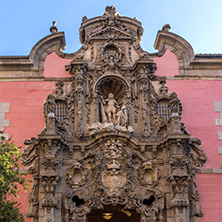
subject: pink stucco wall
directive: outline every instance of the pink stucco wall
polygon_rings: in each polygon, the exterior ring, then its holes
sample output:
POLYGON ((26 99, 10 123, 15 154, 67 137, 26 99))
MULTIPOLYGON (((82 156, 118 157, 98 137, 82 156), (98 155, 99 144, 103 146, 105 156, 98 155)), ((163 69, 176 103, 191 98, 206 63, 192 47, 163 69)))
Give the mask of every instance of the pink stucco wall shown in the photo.
POLYGON ((221 129, 221 127, 216 127, 215 123, 215 119, 219 117, 219 113, 214 113, 214 101, 218 101, 222 100, 221 94, 222 92, 222 81, 200 80, 168 80, 167 85, 170 91, 171 92, 175 91, 180 99, 183 105, 184 109, 182 118, 182 122, 184 122, 188 131, 192 136, 200 139, 203 143, 202 147, 206 153, 208 157, 208 162, 206 166, 208 168, 219 168, 219 162, 222 161, 222 155, 218 155, 217 147, 222 146, 222 142, 217 140, 217 134, 221 129))
MULTIPOLYGON (((8 134, 13 137, 13 141, 18 147, 22 146, 21 153, 24 147, 24 141, 32 137, 36 137, 41 131, 45 124, 45 120, 43 116, 43 103, 46 98, 50 93, 54 93, 55 89, 55 82, 50 81, 8 81, 4 82, 0 82, 0 103, 10 103, 10 112, 5 114, 5 119, 10 121, 9 127, 4 127, 4 132, 8 134)), ((55 77, 68 77, 72 76, 65 70, 65 65, 69 64, 71 60, 66 60, 62 59, 55 54, 57 53, 52 53, 46 58, 44 66, 44 75, 46 78, 55 77)), ((28 195, 29 191, 25 194, 21 188, 21 191, 19 197, 21 204, 21 211, 25 213, 28 206, 28 195)), ((32 220, 27 218, 26 221, 27 222, 32 220)))
MULTIPOLYGON (((214 112, 214 101, 222 101, 222 81, 217 80, 167 80, 167 85, 169 89, 169 93, 176 92, 184 107, 182 118, 182 122, 184 122, 186 127, 188 131, 192 136, 201 139, 203 143, 203 148, 206 153, 208 157, 208 162, 205 168, 219 168, 220 161, 222 161, 222 155, 218 155, 217 147, 222 145, 222 141, 218 141, 217 136, 217 132, 222 131, 222 127, 217 127, 215 123, 215 118, 220 118, 220 114, 214 112)), ((156 75, 164 76, 173 76, 179 74, 179 67, 177 59, 175 55, 171 52, 168 49, 165 54, 161 57, 155 58, 153 59, 157 66, 156 75)))
MULTIPOLYGON (((185 124, 188 131, 192 136, 201 139, 203 143, 203 148, 208 157, 208 162, 205 168, 219 168, 219 164, 222 159, 222 155, 218 155, 217 147, 222 145, 222 141, 217 141, 217 132, 222 130, 220 127, 215 126, 215 119, 219 117, 219 113, 214 113, 214 101, 222 101, 222 81, 198 80, 168 80, 167 83, 170 92, 176 92, 182 103, 184 108, 182 120, 185 124)), ((0 102, 5 102, 10 103, 10 111, 5 118, 10 120, 10 126, 5 128, 5 133, 13 135, 13 139, 17 146, 23 146, 24 140, 38 135, 41 131, 45 123, 42 113, 43 109, 43 103, 48 94, 54 92, 55 82, 43 81, 31 81, 27 82, 14 81, 10 82, 0 82, 0 92, 1 98, 0 102)), ((222 208, 222 175, 202 174, 197 176, 197 180, 201 203, 204 214, 204 218, 200 219, 201 222, 221 222, 222 208)), ((46 78, 55 77, 70 77, 71 75, 66 71, 64 66, 69 64, 71 60, 66 60, 59 57, 53 52, 46 59, 44 67, 44 75, 46 78)), ((168 50, 162 57, 153 59, 157 64, 157 69, 155 74, 160 75, 173 76, 179 74, 177 58, 173 53, 168 50)), ((28 195, 21 193, 20 198, 23 207, 21 211, 25 212, 28 204, 28 195)))
MULTIPOLYGON (((218 146, 222 146, 222 141, 218 141, 217 136, 217 132, 221 131, 222 127, 217 127, 215 124, 215 119, 219 117, 220 114, 214 112, 214 101, 222 101, 222 81, 194 80, 168 80, 167 82, 170 92, 175 91, 182 102, 184 108, 182 120, 185 124, 188 131, 192 136, 201 139, 203 145, 202 147, 208 156, 208 160, 205 168, 219 168, 220 164, 222 161, 222 155, 218 155, 218 146)), ((208 221, 218 222, 222 222, 222 174, 201 174, 197 176, 197 183, 200 196, 200 201, 204 215, 205 216, 198 221, 202 222, 210 222, 208 221)))
MULTIPOLYGON (((217 133, 222 131, 222 127, 216 126, 215 119, 220 119, 220 113, 214 111, 214 101, 222 101, 222 81, 218 80, 167 80, 167 84, 170 93, 174 91, 176 92, 183 105, 183 111, 182 122, 184 122, 188 131, 192 136, 201 139, 203 145, 202 147, 208 156, 208 160, 205 168, 219 168, 222 161, 222 155, 218 155, 218 146, 222 146, 222 141, 217 140, 217 133)), ((200 194, 200 202, 205 217, 199 219, 199 222, 222 222, 222 174, 200 174, 196 175, 198 190, 200 194)), ((161 58, 153 58, 157 65, 156 75, 165 76, 173 76, 179 74, 179 65, 176 56, 168 50, 161 58)))
POLYGON ((199 222, 221 222, 222 220, 222 175, 220 174, 201 174, 197 175, 196 176, 197 182, 199 194, 200 194, 200 202, 204 216, 204 217, 199 219, 199 222))
POLYGON ((58 56, 55 52, 54 52, 47 56, 44 65, 44 76, 45 78, 54 77, 58 77, 56 78, 63 77, 71 77, 71 76, 68 71, 65 71, 65 65, 69 65, 72 60, 73 59, 63 59, 58 56))
MULTIPOLYGON (((36 137, 40 133, 43 128, 45 121, 43 115, 43 103, 48 94, 54 92, 54 82, 0 82, 0 92, 1 98, 0 102, 5 102, 10 103, 10 108, 9 113, 5 114, 5 119, 10 121, 9 127, 5 127, 5 133, 6 133, 13 137, 13 142, 18 146, 24 148, 23 144, 26 139, 30 139, 32 137, 36 137)), ((22 188, 19 196, 22 208, 21 211, 25 213, 28 206, 28 193, 24 193, 22 188)), ((27 222, 31 219, 26 219, 27 222)))
POLYGON ((174 53, 173 54, 170 50, 166 50, 166 52, 162 55, 164 56, 153 58, 153 60, 156 64, 157 66, 157 70, 155 71, 155 75, 164 76, 171 76, 178 75, 179 73, 179 64, 177 58, 174 53))

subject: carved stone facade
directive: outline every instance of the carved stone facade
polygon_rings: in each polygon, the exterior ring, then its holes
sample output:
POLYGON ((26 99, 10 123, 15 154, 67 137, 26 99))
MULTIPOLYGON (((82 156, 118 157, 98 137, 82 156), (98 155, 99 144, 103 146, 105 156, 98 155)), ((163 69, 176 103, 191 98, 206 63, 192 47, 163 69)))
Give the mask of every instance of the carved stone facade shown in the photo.
POLYGON ((176 222, 195 222, 204 215, 201 210, 195 176, 199 169, 206 163, 207 157, 201 147, 201 141, 196 138, 192 138, 181 121, 183 107, 176 93, 168 93, 165 77, 155 76, 156 65, 150 57, 149 53, 143 51, 140 45, 143 29, 140 22, 135 19, 120 16, 113 7, 107 7, 103 16, 90 19, 84 18, 80 30, 80 40, 83 45, 81 49, 73 54, 73 60, 65 67, 73 77, 60 80, 56 83, 55 94, 49 94, 44 103, 44 115, 46 122, 45 127, 37 137, 25 142, 26 147, 23 156, 23 164, 33 175, 32 191, 29 195, 29 204, 27 215, 33 218, 33 222, 42 221, 91 222, 90 215, 94 211, 104 210, 108 207, 117 207, 130 218, 131 212, 139 215, 137 221, 176 222))

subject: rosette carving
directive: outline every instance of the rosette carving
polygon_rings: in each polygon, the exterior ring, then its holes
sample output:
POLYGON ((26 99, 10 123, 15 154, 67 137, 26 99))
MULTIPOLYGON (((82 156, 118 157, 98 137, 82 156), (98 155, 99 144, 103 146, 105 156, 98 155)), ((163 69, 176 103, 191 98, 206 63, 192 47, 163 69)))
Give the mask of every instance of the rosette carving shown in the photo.
POLYGON ((147 185, 155 186, 159 183, 158 182, 159 177, 158 170, 157 168, 153 166, 152 162, 148 161, 144 162, 142 166, 140 171, 139 172, 139 177, 141 184, 146 186, 147 185))
POLYGON ((76 161, 67 171, 66 178, 66 183, 67 183, 69 187, 74 188, 80 187, 86 184, 88 180, 89 172, 89 170, 81 165, 82 164, 76 161))

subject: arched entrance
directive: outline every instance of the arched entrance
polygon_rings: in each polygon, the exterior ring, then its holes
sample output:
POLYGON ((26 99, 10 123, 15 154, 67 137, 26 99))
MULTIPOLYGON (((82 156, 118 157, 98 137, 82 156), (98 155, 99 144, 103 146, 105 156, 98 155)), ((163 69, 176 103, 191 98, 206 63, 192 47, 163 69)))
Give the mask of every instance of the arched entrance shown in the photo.
POLYGON ((109 205, 107 206, 105 206, 103 210, 92 210, 87 216, 87 222, 139 222, 140 220, 140 215, 134 210, 130 210, 124 209, 124 207, 120 205, 115 206, 109 205))

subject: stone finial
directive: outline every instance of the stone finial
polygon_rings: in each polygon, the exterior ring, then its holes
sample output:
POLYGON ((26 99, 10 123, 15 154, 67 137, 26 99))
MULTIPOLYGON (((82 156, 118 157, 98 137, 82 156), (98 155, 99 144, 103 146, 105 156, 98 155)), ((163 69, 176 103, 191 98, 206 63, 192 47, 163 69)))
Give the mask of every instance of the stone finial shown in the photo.
POLYGON ((56 21, 53 21, 52 24, 54 24, 50 27, 50 31, 53 35, 53 33, 57 33, 58 32, 58 28, 56 26, 56 21))
POLYGON ((85 16, 82 17, 82 22, 86 21, 88 18, 85 16))
POLYGON ((116 14, 116 10, 114 6, 107 6, 105 10, 105 13, 103 14, 107 15, 111 15, 111 16, 116 14))
POLYGON ((169 24, 165 24, 162 28, 163 31, 170 32, 168 31, 172 28, 171 27, 169 24))

